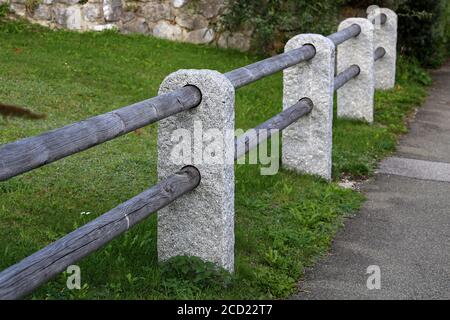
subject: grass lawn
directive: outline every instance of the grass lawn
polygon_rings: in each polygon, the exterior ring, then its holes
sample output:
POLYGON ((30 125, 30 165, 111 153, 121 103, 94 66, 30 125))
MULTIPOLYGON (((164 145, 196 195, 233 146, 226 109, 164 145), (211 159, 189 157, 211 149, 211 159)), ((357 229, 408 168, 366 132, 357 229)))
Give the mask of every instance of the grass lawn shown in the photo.
MULTIPOLYGON (((159 267, 156 257, 156 219, 155 215, 79 263, 82 274, 82 290, 67 290, 66 275, 62 274, 36 291, 27 298, 70 299, 74 298, 99 299, 138 299, 231 298, 235 299, 282 298, 292 293, 306 266, 310 265, 328 249, 334 233, 342 224, 344 215, 354 214, 364 200, 361 194, 338 186, 337 181, 344 176, 355 178, 370 176, 379 159, 394 150, 398 134, 406 132, 404 118, 426 95, 427 75, 416 66, 401 59, 399 65, 399 81, 395 89, 376 93, 376 120, 374 125, 354 121, 336 120, 334 126, 333 175, 335 182, 329 183, 315 177, 299 175, 282 170, 275 176, 261 176, 257 165, 236 165, 236 274, 225 282, 207 276, 201 265, 188 266, 189 261, 179 261, 173 265, 194 269, 201 277, 196 281, 178 273, 172 266, 159 267)), ((121 35, 113 32, 80 34, 75 32, 53 31, 25 23, 0 20, 0 102, 20 105, 48 115, 47 119, 38 121, 15 119, 0 123, 0 144, 11 142, 124 106, 156 95, 159 85, 167 74, 182 68, 208 68, 224 72, 260 59, 251 55, 204 46, 176 43, 139 35, 121 35)), ((36 170, 0 183, 0 270, 4 269, 144 190, 156 182, 156 125, 143 128, 141 134, 132 133, 36 170)), ((251 128, 281 111, 282 75, 277 74, 237 91, 236 101, 236 127, 244 129, 251 128)))

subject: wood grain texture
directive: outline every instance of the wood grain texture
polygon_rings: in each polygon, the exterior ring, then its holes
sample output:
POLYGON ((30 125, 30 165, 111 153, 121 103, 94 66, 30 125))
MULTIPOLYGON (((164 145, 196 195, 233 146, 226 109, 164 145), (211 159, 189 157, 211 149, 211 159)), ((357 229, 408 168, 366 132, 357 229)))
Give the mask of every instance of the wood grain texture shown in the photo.
POLYGON ((98 249, 150 215, 173 201, 179 197, 197 187, 201 179, 199 171, 194 166, 188 166, 169 176, 158 184, 129 200, 69 234, 0 273, 0 299, 17 299, 25 295, 63 271, 69 266, 98 249))
POLYGON ((359 25, 358 24, 354 24, 346 28, 332 34, 327 37, 329 39, 337 46, 350 39, 357 36, 361 33, 361 29, 359 25))
POLYGON ((308 98, 303 98, 297 102, 297 103, 271 118, 253 129, 251 129, 239 137, 236 138, 235 143, 235 160, 238 159, 264 141, 276 132, 284 129, 303 116, 309 114, 313 108, 313 102, 308 98), (254 129, 255 135, 247 134, 254 129))
MULTIPOLYGON (((100 115, 60 128, 38 135, 0 146, 0 181, 2 181, 82 151, 137 129, 198 105, 201 100, 201 92, 193 86, 187 86, 173 92, 136 103, 108 113, 100 115)), ((236 69, 225 74, 235 88, 238 88, 280 71, 304 61, 311 59, 315 56, 315 48, 311 45, 306 45, 300 48, 236 69)), ((360 29, 357 24, 328 36, 336 45, 350 38, 359 35, 360 29)))
POLYGON ((334 91, 338 90, 340 88, 344 85, 350 80, 358 76, 360 72, 360 69, 358 65, 352 65, 337 75, 334 79, 334 91))
POLYGON ((231 82, 236 89, 249 84, 270 75, 302 62, 310 59, 315 56, 315 48, 310 45, 305 45, 303 47, 283 53, 231 71, 224 74, 231 82))
POLYGON ((100 115, 57 129, 38 135, 0 146, 0 181, 5 180, 31 170, 92 147, 177 113, 197 106, 201 100, 201 93, 195 86, 186 86, 176 91, 146 100, 100 115))
MULTIPOLYGON (((353 65, 348 68, 342 72, 337 75, 334 80, 334 89, 335 91, 342 87, 346 83, 350 80, 358 76, 360 72, 360 69, 358 65, 353 65)), ((382 58, 386 53, 385 49, 381 47, 378 47, 374 52, 374 61, 376 61, 382 58)))

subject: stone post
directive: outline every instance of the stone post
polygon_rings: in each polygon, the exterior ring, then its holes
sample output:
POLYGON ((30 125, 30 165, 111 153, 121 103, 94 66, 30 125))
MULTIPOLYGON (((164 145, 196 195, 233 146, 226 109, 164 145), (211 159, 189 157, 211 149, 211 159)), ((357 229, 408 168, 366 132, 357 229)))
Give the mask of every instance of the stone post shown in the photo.
POLYGON ((202 92, 202 100, 200 105, 188 111, 182 112, 160 121, 158 133, 158 175, 161 180, 186 165, 193 165, 201 172, 201 184, 194 190, 158 212, 158 255, 160 260, 182 255, 199 257, 206 261, 211 261, 231 272, 234 268, 234 96, 235 90, 230 81, 219 72, 208 70, 180 70, 166 77, 161 86, 158 94, 163 94, 187 85, 194 85, 202 92))
POLYGON ((311 60, 303 62, 284 70, 283 87, 283 109, 287 109, 301 99, 306 97, 312 100, 314 106, 311 113, 301 118, 283 131, 282 148, 282 163, 283 167, 302 173, 317 175, 329 180, 331 176, 332 154, 332 130, 333 108, 334 65, 335 51, 332 41, 320 35, 312 34, 301 34, 291 39, 285 46, 285 51, 293 50, 307 44, 314 45, 317 54, 311 60))
POLYGON ((361 32, 358 36, 348 40, 338 46, 337 53, 337 72, 340 73, 352 65, 358 65, 360 69, 360 74, 356 77, 348 81, 344 86, 337 90, 337 113, 338 117, 364 120, 370 123, 373 123, 375 78, 374 73, 374 41, 373 43, 374 28, 373 24, 368 19, 360 18, 350 18, 343 21, 339 26, 339 31, 354 24, 358 24, 361 28, 361 32))
POLYGON ((395 85, 397 45, 397 24, 398 20, 395 12, 386 8, 380 8, 372 6, 368 10, 368 18, 370 21, 374 21, 375 28, 374 33, 374 48, 382 47, 385 49, 386 53, 384 57, 375 62, 375 87, 378 89, 392 89, 395 85), (375 18, 381 14, 385 14, 387 18, 385 23, 381 24, 375 18))

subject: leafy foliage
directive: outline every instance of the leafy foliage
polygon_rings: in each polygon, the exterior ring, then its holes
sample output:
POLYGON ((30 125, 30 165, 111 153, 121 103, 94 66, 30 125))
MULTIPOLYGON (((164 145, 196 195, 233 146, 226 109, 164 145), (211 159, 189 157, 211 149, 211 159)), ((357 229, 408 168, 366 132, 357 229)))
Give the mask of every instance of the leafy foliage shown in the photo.
POLYGON ((206 262, 197 257, 176 256, 161 264, 161 271, 163 278, 163 286, 171 288, 172 286, 178 287, 180 283, 190 286, 194 290, 199 289, 204 289, 209 287, 220 286, 226 288, 231 283, 232 277, 227 271, 210 262, 206 262))
POLYGON ((42 0, 26 0, 25 3, 25 7, 27 12, 31 15, 33 15, 35 11, 38 7, 41 3, 42 5, 42 0))
POLYGON ((3 18, 7 16, 9 12, 9 7, 7 3, 2 3, 4 4, 0 4, 0 18, 3 18))
POLYGON ((258 51, 266 53, 275 53, 282 50, 286 41, 295 34, 304 33, 317 33, 326 34, 330 32, 336 25, 338 17, 338 6, 342 1, 330 0, 315 1, 303 0, 229 0, 229 11, 224 16, 221 24, 223 29, 233 31, 250 28, 254 30, 253 46, 258 51))
POLYGON ((281 51, 286 41, 293 36, 300 33, 317 33, 326 35, 335 31, 339 20, 350 12, 352 16, 365 16, 366 8, 372 4, 390 8, 396 11, 399 17, 398 33, 399 37, 399 47, 404 54, 416 57, 424 66, 436 66, 442 63, 450 51, 450 2, 446 0, 341 0, 334 1, 330 0, 312 1, 300 0, 229 0, 230 8, 221 21, 221 28, 225 30, 234 31, 245 29, 253 29, 253 47, 255 51, 267 54, 273 54, 281 51))
POLYGON ((404 1, 399 7, 397 12, 399 16, 399 43, 401 52, 407 55, 415 57, 425 66, 435 67, 443 63, 450 51, 447 51, 447 47, 450 43, 449 35, 450 13, 450 2, 447 0, 416 0, 412 1, 404 1))

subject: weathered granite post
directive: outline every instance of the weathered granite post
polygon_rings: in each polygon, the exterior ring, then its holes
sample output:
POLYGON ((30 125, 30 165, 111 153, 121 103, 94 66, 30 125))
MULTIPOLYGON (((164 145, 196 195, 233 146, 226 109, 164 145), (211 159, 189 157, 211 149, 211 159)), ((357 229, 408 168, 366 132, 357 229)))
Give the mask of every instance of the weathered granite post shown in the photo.
POLYGON ((371 6, 368 10, 368 19, 372 21, 375 19, 374 42, 374 48, 381 47, 385 49, 386 53, 384 57, 375 62, 375 87, 378 89, 390 89, 394 87, 395 83, 396 70, 397 40, 397 27, 398 19, 395 12, 386 8, 379 8, 375 6, 371 6), (384 24, 379 23, 376 18, 382 14, 386 15, 387 18, 384 24))
POLYGON ((179 70, 166 78, 161 85, 159 95, 187 85, 194 85, 202 92, 201 104, 190 110, 175 115, 160 121, 158 133, 158 175, 161 180, 186 165, 193 165, 199 169, 201 176, 200 185, 193 191, 158 212, 158 255, 160 260, 165 260, 171 257, 180 255, 195 256, 215 263, 231 272, 234 268, 234 98, 235 90, 230 81, 219 72, 208 70, 179 70))
POLYGON ((343 21, 339 26, 339 31, 354 24, 358 24, 361 28, 361 32, 358 36, 348 40, 338 46, 337 51, 337 72, 340 73, 352 65, 357 65, 360 69, 360 74, 356 77, 347 82, 344 86, 337 90, 337 115, 340 117, 365 120, 370 123, 373 123, 374 103, 374 87, 375 83, 374 68, 374 26, 368 19, 360 18, 350 18, 343 21))
POLYGON ((303 62, 284 70, 283 87, 283 109, 287 109, 301 99, 306 97, 312 100, 314 106, 310 114, 301 118, 283 131, 282 148, 282 163, 283 167, 299 172, 317 175, 331 180, 332 148, 333 89, 334 81, 334 65, 335 49, 332 41, 320 35, 312 34, 301 34, 291 39, 285 46, 285 51, 293 50, 307 44, 313 45, 316 50, 316 54, 311 60, 303 62))

